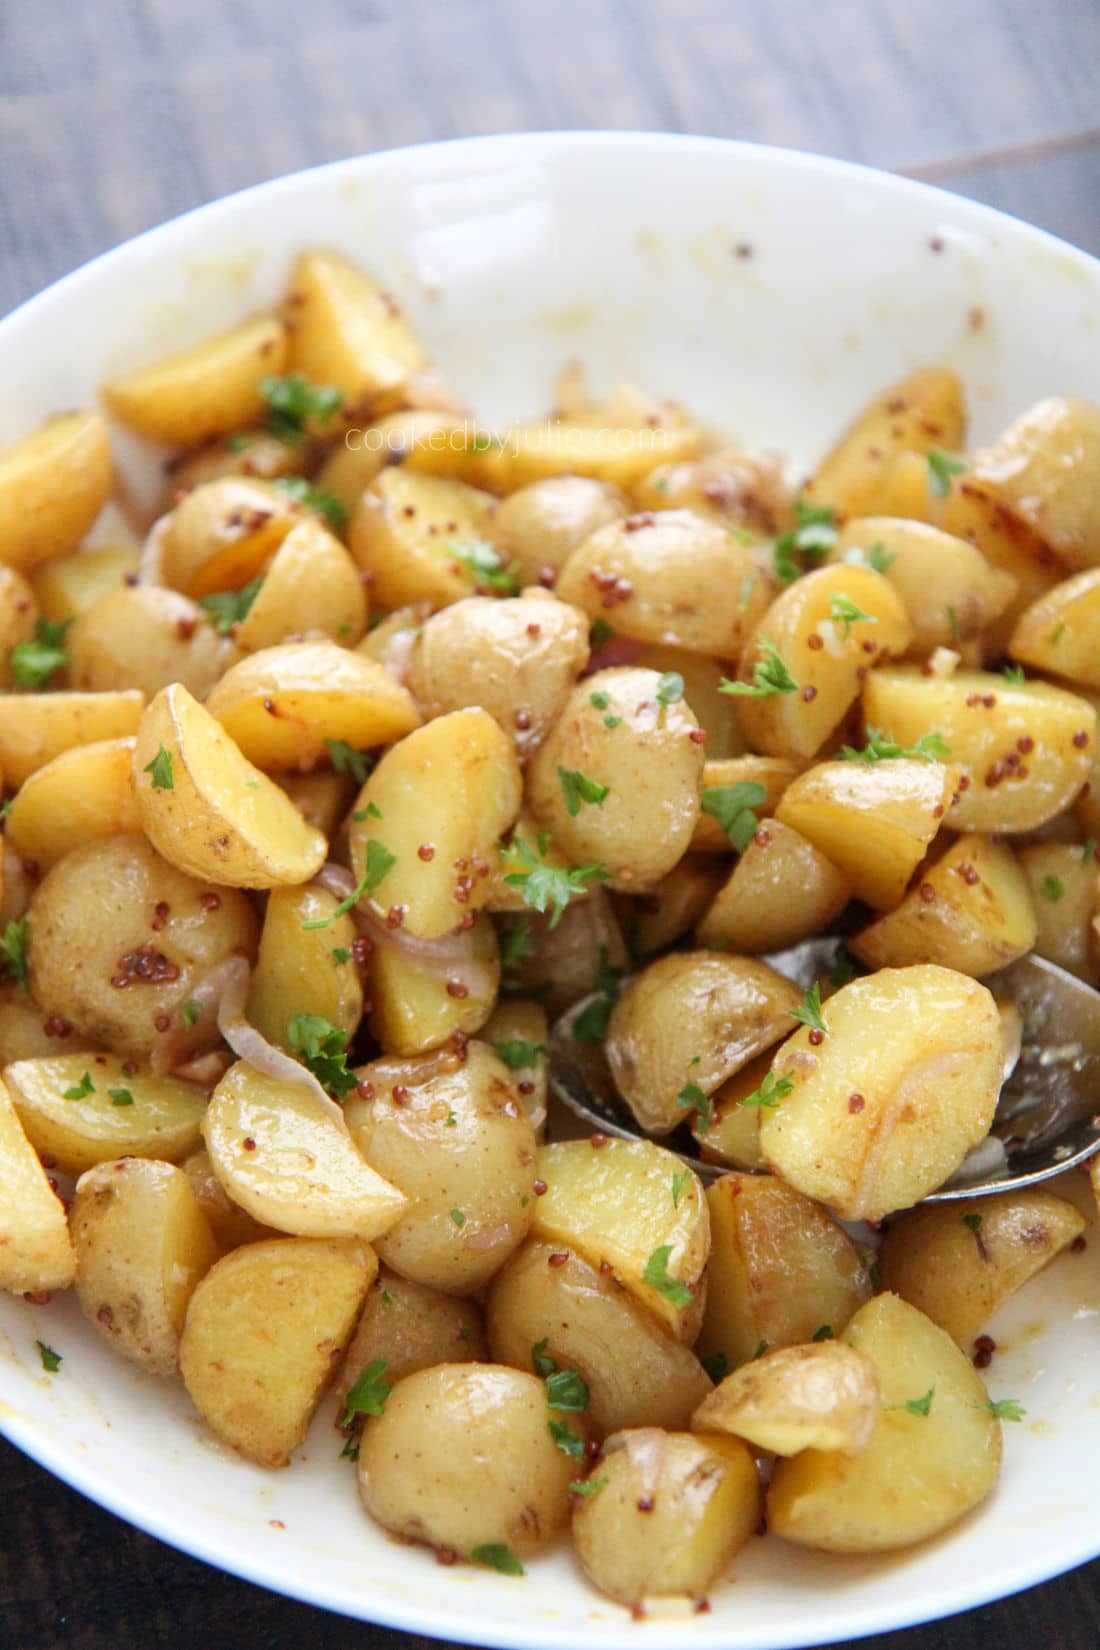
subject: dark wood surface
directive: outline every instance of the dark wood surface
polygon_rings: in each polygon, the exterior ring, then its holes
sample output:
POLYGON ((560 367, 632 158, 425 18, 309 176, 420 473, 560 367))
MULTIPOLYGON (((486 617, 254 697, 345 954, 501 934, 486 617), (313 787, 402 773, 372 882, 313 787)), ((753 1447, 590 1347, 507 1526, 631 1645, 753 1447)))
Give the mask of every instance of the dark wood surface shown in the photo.
MULTIPOLYGON (((832 153, 926 178, 1018 214, 1100 254, 1100 0, 599 0, 308 0, 0 0, 0 313, 102 249, 202 201, 289 170, 357 152, 475 132, 580 127, 672 129, 741 137, 832 153)), ((114 1520, 0 1442, 0 1641, 18 1650, 135 1650, 167 1645, 173 1650, 402 1650, 418 1641, 287 1602, 194 1562, 114 1520)), ((1100 1562, 1025 1595, 947 1622, 864 1641, 870 1650, 1091 1650, 1100 1644, 1100 1562)))

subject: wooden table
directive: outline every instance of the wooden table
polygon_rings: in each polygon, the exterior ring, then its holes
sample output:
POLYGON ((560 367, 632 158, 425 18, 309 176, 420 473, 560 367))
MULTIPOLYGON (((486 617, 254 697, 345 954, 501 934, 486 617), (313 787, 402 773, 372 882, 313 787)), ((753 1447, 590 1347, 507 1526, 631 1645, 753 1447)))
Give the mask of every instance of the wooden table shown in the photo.
MULTIPOLYGON (((1089 0, 775 0, 519 0, 233 0, 11 0, 0 12, 0 312, 108 246, 204 200, 287 171, 356 152, 468 133, 567 127, 658 128, 737 136, 833 153, 932 180, 1014 212, 1100 254, 1100 2, 1089 0)), ((142 1650, 149 1645, 216 1650, 402 1650, 412 1640, 276 1598, 185 1558, 103 1513, 0 1443, 0 1637, 16 1650, 142 1650)), ((948 1622, 864 1641, 870 1650, 1094 1650, 1100 1640, 1100 1562, 1023 1596, 948 1622)))

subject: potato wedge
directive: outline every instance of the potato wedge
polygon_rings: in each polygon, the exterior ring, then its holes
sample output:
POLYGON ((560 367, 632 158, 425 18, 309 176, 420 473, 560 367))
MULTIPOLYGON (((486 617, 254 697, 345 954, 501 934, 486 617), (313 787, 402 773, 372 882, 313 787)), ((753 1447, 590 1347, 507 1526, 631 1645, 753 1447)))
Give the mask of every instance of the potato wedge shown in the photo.
POLYGON ((612 1010, 605 1048, 615 1084, 643 1128, 652 1133, 669 1133, 694 1109, 706 1109, 704 1100, 737 1070, 788 1032, 801 995, 791 982, 754 959, 698 951, 670 954, 652 963, 627 986, 612 1010), (700 1103, 686 1089, 698 1090, 700 1103))
POLYGON ((201 485, 188 494, 152 530, 158 535, 163 583, 196 599, 223 591, 240 589, 258 575, 293 528, 308 517, 305 507, 272 483, 246 477, 228 477, 201 485))
POLYGON ((1009 652, 1013 658, 1038 669, 1063 678, 1073 685, 1100 688, 1100 650, 1097 646, 1097 637, 1100 633, 1100 567, 1095 567, 1061 582, 1031 603, 1018 618, 1009 643, 1009 652))
POLYGON ((827 1325, 836 1336, 871 1292, 866 1267, 853 1240, 818 1204, 771 1175, 729 1174, 710 1185, 706 1195, 711 1217, 712 1240, 707 1306, 698 1349, 717 1379, 728 1370, 750 1362, 762 1349, 804 1344, 827 1325))
POLYGON ((610 1442, 591 1480, 599 1486, 589 1498, 576 1498, 572 1528, 574 1548, 583 1569, 597 1589, 622 1603, 638 1607, 646 1598, 676 1596, 701 1601, 738 1551, 760 1527, 762 1496, 753 1457, 739 1439, 717 1435, 695 1436, 646 1428, 618 1433, 610 1442))
POLYGON ((648 414, 641 409, 626 422, 608 415, 607 408, 591 408, 586 416, 539 420, 510 426, 492 440, 478 447, 469 443, 456 454, 454 448, 440 448, 427 441, 418 443, 408 461, 412 467, 450 474, 457 466, 464 478, 503 494, 555 477, 575 476, 592 478, 626 491, 657 465, 695 458, 702 444, 702 432, 678 414, 659 422, 648 421, 648 414))
POLYGON ((136 578, 140 559, 140 546, 85 548, 42 564, 34 571, 33 582, 34 593, 43 617, 57 624, 73 619, 96 600, 125 586, 130 575, 136 578))
POLYGON ((263 577, 263 583, 234 636, 238 647, 245 654, 273 647, 294 637, 320 631, 345 647, 351 647, 362 638, 367 625, 368 601, 359 573, 343 545, 319 520, 312 517, 292 528, 275 553, 263 577))
POLYGON ((849 517, 884 513, 883 482, 898 455, 910 451, 924 453, 932 446, 951 453, 963 446, 966 418, 962 384, 956 373, 942 367, 923 367, 875 397, 818 466, 804 494, 816 503, 832 505, 849 517))
POLYGON ((238 1060, 215 1088, 201 1123, 203 1139, 218 1178, 233 1201, 259 1221, 279 1231, 306 1237, 359 1237, 372 1241, 394 1225, 408 1206, 407 1198, 366 1163, 346 1129, 335 1120, 308 1086, 273 1079, 245 1062, 238 1060))
POLYGON ((74 550, 91 526, 107 498, 112 484, 112 461, 106 424, 97 412, 74 412, 51 417, 30 435, 0 453, 0 562, 26 572, 46 561, 74 550))
POLYGON ((381 417, 361 431, 347 430, 343 441, 330 449, 316 477, 317 488, 337 498, 350 516, 365 490, 382 470, 405 459, 420 438, 429 439, 435 434, 440 441, 449 440, 455 428, 455 411, 439 408, 406 408, 381 417))
POLYGON ((1086 699, 1044 682, 1008 683, 1003 676, 968 670, 944 677, 924 676, 914 667, 894 667, 872 673, 864 685, 863 708, 866 719, 906 748, 933 729, 944 739, 964 781, 958 802, 951 810, 951 825, 955 830, 1011 834, 1037 829, 1073 801, 1089 775, 1096 732, 1096 713, 1086 699))
POLYGON ((186 1157, 199 1143, 200 1122, 206 1105, 206 1093, 194 1084, 127 1068, 127 1062, 107 1053, 75 1053, 18 1061, 4 1068, 4 1081, 23 1128, 35 1151, 65 1173, 81 1174, 101 1163, 124 1157, 157 1159, 171 1163, 186 1157))
POLYGON ((890 1224, 877 1257, 883 1286, 921 1311, 966 1350, 1001 1305, 1078 1237, 1087 1223, 1074 1205, 1037 1187, 908 1210, 890 1224))
POLYGON ((11 802, 5 830, 6 838, 18 854, 34 860, 43 874, 73 849, 91 838, 136 834, 141 828, 132 783, 132 737, 81 744, 61 753, 30 776, 11 802))
POLYGON ((258 385, 265 375, 283 373, 287 358, 287 334, 282 322, 274 315, 257 315, 229 330, 210 337, 192 348, 106 381, 102 394, 111 413, 149 439, 190 448, 259 420, 266 406, 258 385))
POLYGON ((970 1362, 941 1329, 897 1296, 882 1293, 856 1313, 844 1335, 845 1341, 876 1365, 883 1405, 869 1443, 857 1456, 811 1449, 777 1463, 767 1495, 768 1528, 789 1541, 834 1552, 869 1553, 909 1546, 949 1527, 985 1497, 998 1477, 1001 1460, 1001 1429, 992 1412, 985 1386, 970 1362))
POLYGON ((1019 859, 1022 872, 1030 888, 1037 925, 1037 935, 1033 943, 1037 953, 1094 985, 1100 981, 1100 945, 1094 936, 1093 919, 1100 914, 1100 864, 1093 853, 1074 843, 1034 843, 1021 848, 1019 859))
POLYGON ((766 1353, 727 1376, 697 1409, 691 1420, 694 1431, 729 1433, 749 1441, 755 1448, 783 1456, 795 1455, 808 1448, 854 1455, 866 1446, 878 1420, 880 1401, 878 1374, 871 1360, 840 1340, 825 1339, 819 1344, 784 1347, 766 1353))
POLYGON ((136 734, 145 703, 145 695, 136 690, 105 692, 58 692, 32 695, 0 693, 0 768, 9 787, 18 788, 39 769, 75 747, 103 741, 127 738, 136 734))
POLYGON ((750 806, 758 820, 772 817, 785 790, 805 769, 806 764, 799 759, 745 755, 727 759, 707 760, 704 765, 701 798, 701 810, 697 818, 691 842, 692 852, 728 855, 733 849, 733 842, 720 821, 724 809, 733 812, 736 805, 750 806), (749 784, 760 789, 749 792, 733 789, 749 784))
POLYGON ((697 925, 695 939, 700 946, 723 948, 742 954, 778 951, 825 930, 849 902, 852 887, 847 876, 815 846, 790 825, 776 819, 758 828, 727 880, 697 925), (790 891, 798 889, 797 901, 790 900, 790 891))
POLYGON ((0 1288, 17 1294, 67 1288, 74 1280, 75 1262, 64 1206, 54 1190, 34 1148, 23 1127, 6 1084, 0 1082, 0 1288))
POLYGON ((362 1016, 363 994, 358 967, 352 952, 357 933, 349 914, 334 915, 339 902, 334 894, 316 886, 272 890, 267 902, 258 954, 249 989, 246 1017, 271 1043, 288 1048, 288 1026, 294 1014, 320 1015, 351 1038, 362 1016), (326 927, 310 929, 305 924, 327 920, 326 927))
POLYGON ((1003 1055, 999 1014, 992 996, 982 985, 955 971, 931 965, 885 970, 850 982, 830 998, 823 1013, 824 1038, 801 1025, 772 1061, 774 1077, 791 1085, 761 1120, 761 1146, 768 1164, 791 1185, 835 1209, 845 1219, 874 1219, 915 1203, 945 1182, 989 1129, 1001 1083, 1003 1055))
POLYGON ((286 303, 286 314, 291 325, 291 364, 317 383, 335 385, 342 393, 349 412, 384 395, 398 395, 411 375, 424 369, 428 361, 396 299, 348 259, 332 251, 317 249, 304 253, 295 266, 286 303))
POLYGON ((391 1385, 417 1371, 443 1364, 485 1362, 488 1358, 480 1307, 474 1302, 453 1297, 409 1281, 383 1266, 370 1287, 359 1323, 346 1355, 336 1387, 338 1417, 342 1419, 348 1393, 368 1365, 382 1362, 384 1379, 391 1385))
POLYGON ((347 538, 351 554, 367 579, 372 603, 390 610, 423 600, 434 610, 489 588, 479 567, 499 579, 505 561, 489 544, 493 496, 461 482, 428 475, 419 475, 401 465, 385 469, 363 493, 353 513, 347 538))
POLYGON ((293 1449, 304 1440, 311 1419, 347 1345, 378 1264, 372 1250, 360 1241, 287 1238, 249 1244, 220 1259, 201 1281, 190 1302, 180 1344, 180 1369, 190 1398, 215 1435, 257 1464, 269 1467, 285 1466, 293 1449))
POLYGON ((702 1184, 672 1153, 650 1141, 625 1141, 596 1135, 590 1140, 569 1140, 540 1148, 535 1173, 548 1189, 535 1200, 532 1237, 576 1252, 593 1267, 609 1269, 617 1282, 650 1311, 674 1338, 690 1344, 697 1334, 701 1317, 699 1292, 710 1246, 710 1224, 702 1184))
POLYGON ((308 881, 326 860, 326 838, 307 825, 282 791, 245 757, 217 720, 178 684, 162 690, 149 705, 139 726, 133 758, 134 786, 143 827, 153 845, 180 869, 228 887, 268 888, 308 881))
POLYGON ((232 644, 217 634, 198 605, 176 591, 153 586, 124 587, 101 597, 77 615, 66 638, 69 661, 69 684, 75 690, 100 693, 138 688, 148 699, 169 683, 180 682, 195 696, 202 700, 234 657, 232 644))
POLYGON ((658 1320, 615 1283, 574 1253, 551 1244, 528 1240, 491 1282, 486 1309, 486 1327, 493 1360, 531 1371, 535 1346, 561 1368, 576 1368, 588 1386, 590 1397, 585 1416, 597 1439, 628 1426, 686 1427, 690 1414, 711 1388, 697 1355, 664 1331, 658 1320))
POLYGON ((179 1339, 191 1294, 219 1255, 214 1235, 184 1171, 165 1162, 129 1157, 100 1163, 80 1176, 71 1210, 71 1228, 76 1261, 76 1292, 84 1315, 115 1350, 150 1373, 169 1377, 179 1369, 179 1339))
POLYGON ((500 980, 499 947, 490 919, 480 912, 469 929, 461 928, 448 939, 445 957, 420 955, 415 948, 402 943, 397 931, 392 941, 380 933, 373 940, 366 967, 370 1005, 368 1026, 385 1053, 409 1057, 441 1046, 457 1033, 470 1037, 480 1031, 492 1011, 500 980))
POLYGON ((932 963, 976 977, 992 972, 1031 950, 1037 937, 1036 913, 1025 875, 1010 848, 1000 841, 974 833, 960 838, 938 859, 922 868, 917 884, 898 905, 846 942, 850 950, 871 968, 896 968, 918 963, 932 963))
POLYGON ((793 524, 792 502, 783 457, 775 451, 747 452, 729 446, 706 451, 694 461, 658 465, 636 481, 631 493, 637 509, 650 510, 687 509, 722 524, 740 538, 772 538, 793 524))
POLYGON ((630 502, 617 487, 590 477, 575 475, 558 475, 520 487, 502 499, 494 519, 494 538, 513 568, 521 585, 553 584, 574 550, 598 529, 629 514, 630 502))
POLYGON ((1063 562, 1074 568, 1100 564, 1100 404, 1069 396, 1043 399, 1026 411, 991 445, 973 458, 974 475, 1009 510, 1023 520, 1063 562))
POLYGON ((636 896, 616 896, 616 907, 625 930, 630 935, 630 951, 637 959, 646 959, 671 947, 701 920, 722 887, 725 868, 720 860, 708 855, 688 853, 654 891, 636 896))

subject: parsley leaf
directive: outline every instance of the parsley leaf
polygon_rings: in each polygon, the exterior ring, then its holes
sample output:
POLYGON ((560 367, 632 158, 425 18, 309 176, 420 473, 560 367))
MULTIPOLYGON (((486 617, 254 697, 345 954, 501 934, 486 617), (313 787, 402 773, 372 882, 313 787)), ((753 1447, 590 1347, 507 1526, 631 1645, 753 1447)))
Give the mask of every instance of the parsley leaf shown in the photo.
POLYGON ((501 1573, 516 1576, 526 1575, 524 1566, 505 1543, 488 1543, 475 1546, 471 1551, 471 1559, 475 1562, 495 1569, 501 1573))
POLYGON ((85 1071, 79 1084, 69 1087, 63 1091, 63 1097, 68 1100, 78 1100, 95 1093, 95 1086, 88 1071, 85 1071))
POLYGON ((535 1043, 518 1038, 490 1042, 491 1046, 506 1066, 511 1070, 521 1070, 535 1065, 540 1057, 548 1055, 549 1051, 545 1044, 535 1043))
POLYGON ((906 1400, 903 1405, 894 1407, 903 1408, 909 1414, 925 1418, 930 1415, 935 1391, 934 1385, 926 1393, 919 1397, 906 1400))
POLYGON ((152 787, 170 790, 174 788, 173 761, 171 754, 161 742, 153 760, 144 767, 143 771, 152 775, 152 787))
POLYGON ((815 1343, 819 1343, 835 1339, 834 1333, 831 1326, 827 1324, 822 1324, 814 1333, 811 1339, 815 1343))
POLYGON ((780 1099, 784 1098, 792 1092, 795 1082, 790 1076, 776 1077, 770 1070, 765 1076, 761 1084, 756 1090, 740 1099, 738 1103, 743 1107, 773 1109, 778 1105, 780 1099))
POLYGON ((768 1352, 770 1344, 767 1339, 761 1339, 758 1343, 751 1361, 757 1361, 764 1356, 768 1352))
POLYGON ((352 953, 350 949, 343 947, 337 947, 332 949, 331 954, 335 963, 339 966, 346 964, 352 959, 352 953))
POLYGON ((396 862, 396 857, 379 842, 372 838, 366 845, 366 869, 363 877, 354 890, 326 917, 308 920, 301 924, 302 930, 313 930, 327 927, 339 916, 352 909, 360 899, 374 892, 396 862))
POLYGON ((946 610, 952 642, 957 646, 961 638, 961 631, 957 611, 953 605, 947 604, 946 610))
POLYGON ((818 562, 836 542, 835 510, 830 506, 817 506, 800 500, 795 504, 796 526, 776 539, 774 550, 774 565, 776 574, 783 584, 793 582, 806 569, 795 558, 800 554, 804 561, 818 562))
POLYGON ((554 1417, 550 1417, 547 1422, 549 1431, 556 1446, 576 1461, 583 1461, 585 1454, 585 1445, 583 1439, 575 1433, 569 1424, 554 1417))
POLYGON ((1027 1412, 1016 1399, 1004 1399, 973 1407, 986 1409, 990 1414, 1001 1421, 1018 1422, 1022 1421, 1027 1412))
POLYGON ((466 546, 451 541, 447 547, 472 573, 479 585, 503 595, 515 595, 519 587, 516 573, 506 566, 505 558, 488 541, 477 540, 466 546))
POLYGON ((679 1092, 676 1103, 679 1109, 697 1112, 698 1118, 698 1128, 705 1131, 712 1127, 714 1120, 714 1103, 695 1082, 688 1081, 679 1092))
POLYGON ((237 590, 217 592, 200 598, 198 604, 210 615, 216 631, 223 636, 230 634, 235 626, 246 618, 264 582, 263 575, 259 575, 237 590))
POLYGON ((739 853, 744 853, 758 826, 758 818, 753 810, 767 802, 767 792, 764 786, 754 781, 740 781, 725 785, 703 789, 700 802, 702 811, 714 818, 739 853))
POLYGON ((693 1292, 683 1283, 668 1274, 668 1261, 672 1251, 671 1244, 664 1244, 655 1249, 649 1257, 642 1274, 643 1281, 676 1306, 686 1307, 691 1304, 694 1298, 693 1292))
POLYGON ((456 1207, 450 1210, 450 1217, 452 1221, 457 1228, 461 1228, 465 1223, 466 1217, 463 1211, 456 1207))
POLYGON ((518 922, 502 930, 499 936, 501 969, 503 977, 512 972, 521 961, 534 954, 534 947, 530 939, 530 921, 522 917, 518 922))
POLYGON ((723 1352, 717 1351, 701 1359, 702 1366, 709 1377, 717 1386, 727 1373, 729 1368, 729 1360, 723 1352))
POLYGON ((24 989, 28 990, 27 967, 28 919, 8 922, 0 938, 0 975, 9 976, 17 981, 24 989))
POLYGON ((1010 664, 1003 667, 1001 674, 1004 680, 1011 685, 1025 685, 1027 680, 1025 672, 1022 667, 1010 664))
POLYGON ((550 1408, 565 1412, 581 1413, 587 1408, 590 1394, 587 1384, 576 1370, 572 1368, 553 1372, 545 1377, 546 1399, 550 1408))
POLYGON ((282 476, 275 479, 274 485, 293 500, 303 504, 312 514, 325 517, 332 528, 339 531, 348 523, 348 509, 337 495, 317 487, 301 476, 282 476))
POLYGON ((545 1352, 548 1345, 548 1337, 544 1337, 532 1346, 532 1361, 535 1374, 544 1379, 548 1376, 554 1374, 557 1369, 556 1361, 545 1352))
POLYGON ((856 964, 854 959, 846 946, 841 942, 837 947, 832 968, 829 974, 830 983, 835 987, 839 988, 846 984, 854 978, 856 973, 856 964))
POLYGON ((599 710, 604 711, 608 709, 610 704, 610 697, 605 691, 590 692, 589 699, 590 704, 595 708, 599 710))
POLYGON ((952 478, 964 472, 966 468, 965 461, 955 458, 936 447, 930 447, 926 454, 929 490, 938 498, 946 499, 950 493, 952 478))
POLYGON ((339 1456, 340 1460, 346 1458, 354 1462, 358 1461, 360 1454, 360 1444, 353 1438, 348 1438, 345 1442, 339 1456))
POLYGON ((977 1213, 969 1213, 962 1216, 963 1223, 976 1235, 980 1232, 983 1222, 983 1218, 981 1214, 977 1213))
POLYGON ((601 994, 588 1004, 577 1017, 573 1024, 572 1033, 574 1041, 588 1045, 600 1044, 606 1039, 611 1013, 621 988, 622 971, 610 965, 607 947, 601 944, 598 953, 597 987, 601 994))
POLYGON ((824 1033, 828 1030, 822 1015, 820 983, 816 983, 804 992, 802 1002, 796 1010, 790 1011, 790 1015, 797 1021, 813 1030, 824 1033))
POLYGON ((842 592, 837 592, 831 597, 830 610, 830 619, 843 628, 843 641, 849 640, 852 624, 856 622, 878 623, 877 617, 862 610, 849 596, 842 592))
POLYGON ((34 638, 17 642, 9 655, 9 664, 13 680, 21 686, 43 688, 55 672, 68 664, 69 658, 63 642, 72 620, 56 623, 39 617, 36 622, 34 638))
POLYGON ((583 804, 601 805, 609 792, 609 787, 599 783, 578 770, 568 770, 558 766, 557 771, 567 811, 570 817, 577 817, 583 804))
POLYGON ((609 1479, 605 1474, 601 1476, 584 1480, 573 1480, 569 1486, 569 1493, 586 1499, 590 1499, 608 1484, 609 1479))
POLYGON ((656 691, 656 698, 661 705, 668 706, 678 702, 683 698, 685 687, 683 676, 677 672, 666 672, 660 676, 656 691))
POLYGON ((56 1373, 63 1360, 62 1355, 40 1340, 36 1340, 35 1344, 38 1350, 43 1369, 48 1373, 56 1373))
POLYGON ((184 1003, 182 1011, 184 1022, 187 1028, 193 1028, 201 1017, 203 1010, 202 1004, 194 999, 189 999, 184 1003))
POLYGON ((324 743, 329 751, 334 772, 341 774, 349 774, 360 786, 365 782, 373 765, 372 759, 365 753, 357 749, 344 740, 338 739, 325 739, 324 743))
POLYGON ((938 732, 931 731, 921 736, 912 747, 906 748, 896 743, 888 733, 869 724, 867 728, 867 744, 859 750, 847 745, 842 747, 838 757, 842 760, 858 760, 869 765, 881 760, 912 759, 926 761, 947 760, 952 752, 938 732))
POLYGON ((593 623, 591 630, 590 643, 593 650, 598 649, 614 638, 617 633, 614 628, 603 616, 598 616, 593 623))
POLYGON ((506 884, 520 889, 525 904, 542 914, 552 908, 550 928, 556 928, 570 900, 591 882, 607 882, 610 876, 604 866, 598 864, 582 867, 561 868, 548 865, 543 857, 547 848, 541 847, 538 856, 522 838, 516 837, 508 848, 503 850, 502 857, 513 868, 503 877, 506 884))
POLYGON ((881 542, 877 541, 865 549, 853 546, 847 549, 840 558, 843 563, 851 565, 864 565, 881 574, 885 573, 897 558, 897 552, 887 550, 881 542))
POLYGON ((333 386, 312 384, 303 372, 295 371, 285 375, 268 375, 260 379, 258 389, 267 406, 266 425, 269 432, 284 441, 296 443, 306 439, 308 421, 313 420, 320 424, 326 424, 343 404, 343 394, 333 386))
POLYGON ((1045 875, 1042 880, 1039 889, 1040 893, 1044 899, 1051 903, 1058 903, 1064 895, 1064 885, 1061 879, 1054 875, 1045 875))
POLYGON ((327 1092, 340 1100, 357 1085, 357 1078, 347 1067, 348 1035, 323 1016, 297 1013, 289 1020, 287 1035, 290 1049, 297 1054, 327 1092))
POLYGON ((345 1428, 349 1427, 358 1415, 378 1416, 384 1412, 385 1404, 392 1390, 392 1386, 381 1378, 386 1368, 385 1360, 376 1360, 368 1363, 347 1393, 344 1412, 340 1425, 345 1428))
POLYGON ((691 1171, 686 1169, 681 1172, 674 1172, 672 1176, 671 1189, 674 1209, 678 1209, 681 1196, 691 1177, 691 1171))
POLYGON ((119 1088, 109 1088, 107 1092, 111 1099, 112 1105, 121 1107, 135 1104, 134 1097, 129 1089, 121 1087, 119 1088))
POLYGON ((723 679, 718 690, 725 694, 758 698, 798 691, 799 685, 790 673, 783 661, 775 644, 768 638, 759 636, 757 646, 760 656, 753 665, 753 684, 723 679))

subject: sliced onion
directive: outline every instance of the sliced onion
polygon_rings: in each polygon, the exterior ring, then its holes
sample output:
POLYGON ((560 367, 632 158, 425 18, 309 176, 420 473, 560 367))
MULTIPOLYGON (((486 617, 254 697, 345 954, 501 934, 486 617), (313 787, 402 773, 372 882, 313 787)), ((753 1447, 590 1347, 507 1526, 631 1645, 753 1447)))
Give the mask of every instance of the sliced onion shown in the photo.
POLYGON ((349 869, 330 860, 320 868, 313 880, 316 884, 335 896, 341 902, 350 897, 355 891, 357 885, 354 877, 349 869))
MULTIPOLYGON (((187 1001, 198 1006, 199 1013, 191 1016, 195 1022, 189 1026, 180 1006, 172 1016, 169 1028, 159 1040, 150 1057, 150 1069, 158 1075, 176 1072, 182 1067, 193 1065, 197 1058, 209 1054, 213 1040, 212 1029, 216 1022, 222 994, 243 966, 247 974, 248 964, 240 957, 234 955, 221 960, 189 991, 187 1001)), ((190 1071, 179 1074, 191 1077, 190 1071)))
POLYGON ((582 675, 586 677, 605 669, 633 665, 645 651, 647 644, 634 638, 622 635, 617 635, 600 646, 592 653, 582 675))
POLYGON ((308 1088, 337 1123, 346 1130, 347 1125, 342 1109, 325 1091, 311 1072, 289 1054, 273 1045, 244 1018, 244 1011, 251 975, 249 964, 242 958, 234 958, 235 969, 226 981, 218 1006, 218 1025, 223 1037, 237 1056, 274 1080, 296 1084, 308 1088))

